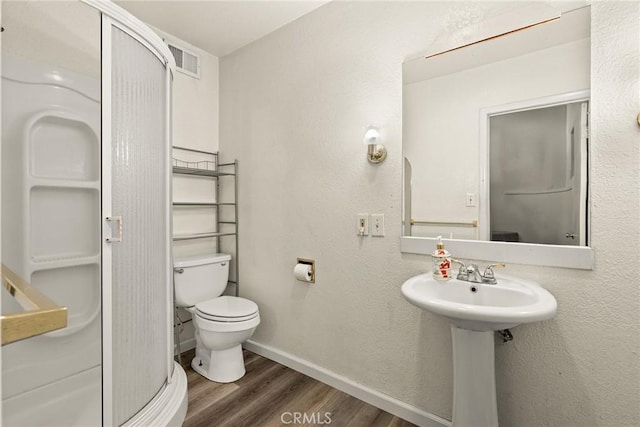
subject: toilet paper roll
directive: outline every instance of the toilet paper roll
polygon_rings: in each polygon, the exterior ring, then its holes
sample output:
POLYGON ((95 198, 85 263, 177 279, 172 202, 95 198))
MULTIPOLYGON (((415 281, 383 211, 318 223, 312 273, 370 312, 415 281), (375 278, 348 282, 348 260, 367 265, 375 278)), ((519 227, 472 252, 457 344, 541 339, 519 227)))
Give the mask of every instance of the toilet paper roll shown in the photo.
POLYGON ((308 282, 310 282, 312 278, 312 274, 311 265, 298 263, 294 268, 294 277, 298 280, 308 282))

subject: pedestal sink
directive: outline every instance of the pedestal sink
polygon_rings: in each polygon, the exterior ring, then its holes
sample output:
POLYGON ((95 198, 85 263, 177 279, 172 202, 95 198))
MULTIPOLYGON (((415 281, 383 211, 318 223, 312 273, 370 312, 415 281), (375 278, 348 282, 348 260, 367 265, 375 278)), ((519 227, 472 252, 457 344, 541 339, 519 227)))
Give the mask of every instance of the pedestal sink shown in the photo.
POLYGON ((507 276, 497 275, 497 284, 474 283, 455 279, 447 281, 436 281, 430 272, 410 278, 402 286, 402 294, 411 303, 423 309, 443 316, 451 322, 454 379, 452 427, 498 427, 498 421, 495 385, 494 332, 522 324, 550 319, 555 315, 557 307, 556 299, 537 283, 507 276))

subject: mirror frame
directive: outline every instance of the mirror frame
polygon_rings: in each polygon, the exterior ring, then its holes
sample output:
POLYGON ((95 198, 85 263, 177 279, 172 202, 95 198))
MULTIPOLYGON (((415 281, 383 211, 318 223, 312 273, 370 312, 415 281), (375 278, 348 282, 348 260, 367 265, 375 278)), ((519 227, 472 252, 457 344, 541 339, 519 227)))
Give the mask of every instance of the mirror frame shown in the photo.
MULTIPOLYGON (((595 251, 589 246, 578 246, 489 241, 475 240, 442 239, 447 248, 454 256, 460 258, 487 261, 495 261, 518 264, 593 270, 595 265, 595 251)), ((430 255, 435 248, 436 238, 407 236, 402 235, 405 226, 401 225, 400 251, 404 253, 430 255)), ((509 22, 505 28, 517 21, 503 18, 499 24, 485 25, 482 31, 475 30, 475 40, 465 45, 478 43, 491 38, 506 34, 508 32, 503 29, 505 22, 509 22), (494 34, 485 33, 490 26, 494 27, 494 34)), ((587 213, 587 230, 591 231, 590 220, 590 204, 588 200, 587 213)), ((509 27, 509 32, 521 29, 528 28, 522 25, 509 27)), ((480 181, 483 177, 481 173, 486 173, 486 164, 480 163, 481 172, 480 181)), ((486 156, 488 147, 484 146, 484 152, 480 146, 480 156, 486 156)), ((448 50, 442 47, 440 53, 444 53, 448 50)), ((486 130, 486 123, 480 128, 486 130)), ((403 187, 402 196, 404 201, 405 196, 403 187)), ((539 23, 545 22, 544 18, 540 19, 539 23)), ((486 158, 480 158, 481 161, 486 162, 486 158)), ((403 178, 405 172, 403 164, 403 178)), ((417 59, 413 57, 406 60, 417 59)), ((480 116, 484 113, 480 111, 480 116)))
MULTIPOLYGON (((595 255, 593 249, 588 246, 569 246, 523 243, 446 239, 442 239, 448 249, 455 257, 459 258, 520 264, 593 270, 595 262, 595 255)), ((436 238, 406 236, 402 236, 400 244, 401 253, 430 255, 436 247, 436 238)))

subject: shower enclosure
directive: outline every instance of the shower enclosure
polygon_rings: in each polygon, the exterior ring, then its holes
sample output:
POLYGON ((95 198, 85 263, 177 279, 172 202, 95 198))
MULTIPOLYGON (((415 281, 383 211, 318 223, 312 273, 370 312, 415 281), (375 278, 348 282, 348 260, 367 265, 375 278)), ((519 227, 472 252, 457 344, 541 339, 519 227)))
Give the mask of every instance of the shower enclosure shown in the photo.
POLYGON ((173 362, 170 185, 170 111, 173 59, 167 47, 148 27, 111 2, 89 0, 57 2, 2 2, 2 259, 3 269, 2 318, 2 425, 9 426, 180 425, 186 412, 186 377, 181 367, 173 362), (56 314, 55 321, 43 322, 43 312, 56 314), (51 305, 39 310, 42 300, 51 305))

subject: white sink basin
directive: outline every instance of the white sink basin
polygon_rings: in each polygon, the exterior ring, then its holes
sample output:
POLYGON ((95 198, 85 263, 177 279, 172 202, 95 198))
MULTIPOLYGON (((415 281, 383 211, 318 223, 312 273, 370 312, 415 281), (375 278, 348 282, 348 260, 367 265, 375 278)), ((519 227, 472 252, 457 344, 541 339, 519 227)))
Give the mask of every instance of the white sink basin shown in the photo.
POLYGON ((557 302, 551 294, 535 282, 500 275, 496 275, 498 283, 494 285, 468 282, 455 279, 447 281, 436 281, 430 272, 409 278, 402 286, 402 293, 409 302, 423 309, 447 317, 455 326, 474 331, 492 331, 507 329, 523 323, 528 323, 550 319, 556 314, 557 302))

